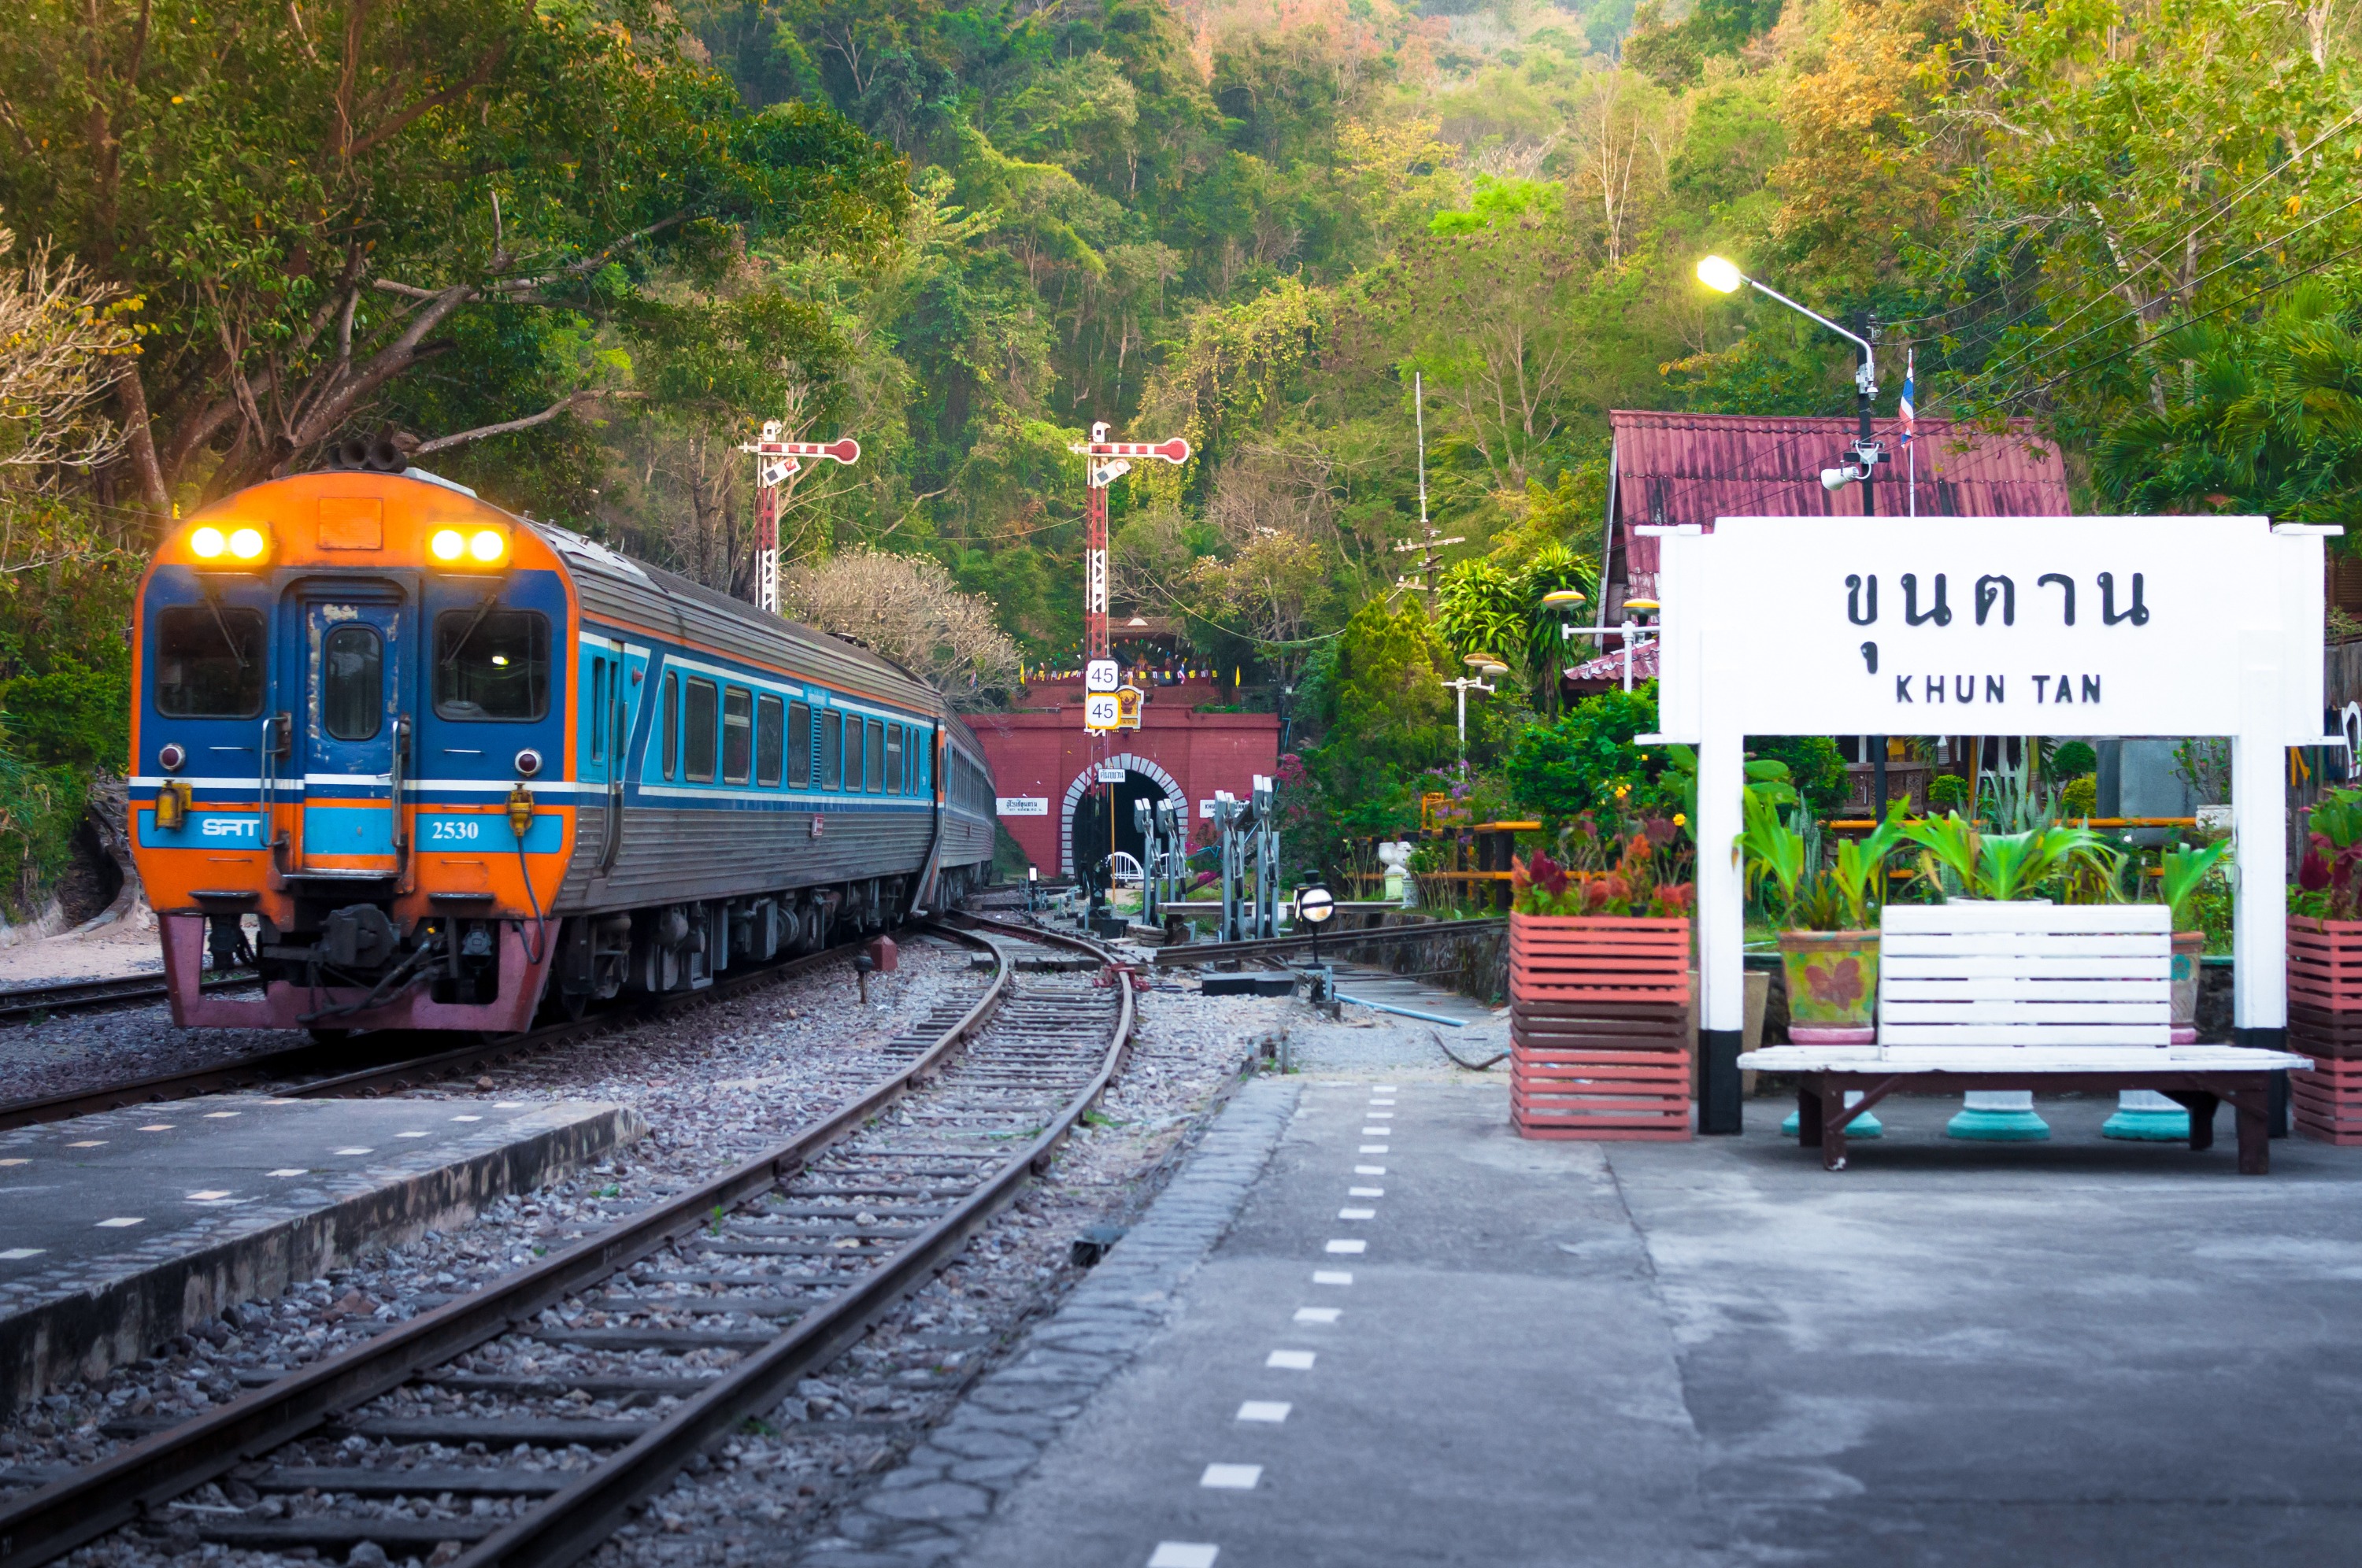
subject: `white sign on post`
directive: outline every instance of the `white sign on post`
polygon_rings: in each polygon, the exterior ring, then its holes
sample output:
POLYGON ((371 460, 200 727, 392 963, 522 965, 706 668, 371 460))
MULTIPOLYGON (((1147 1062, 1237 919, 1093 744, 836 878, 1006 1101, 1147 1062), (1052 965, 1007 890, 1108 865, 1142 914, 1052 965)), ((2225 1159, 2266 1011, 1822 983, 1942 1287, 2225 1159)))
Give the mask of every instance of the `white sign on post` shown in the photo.
POLYGON ((1114 730, 1120 723, 1119 702, 1114 692, 1087 692, 1084 704, 1085 729, 1092 731, 1114 730))
POLYGON ((1119 784, 1123 783, 1127 771, 1120 766, 1103 765, 1097 769, 1097 778, 1098 782, 1108 784, 1119 784))
POLYGON ((1736 1032, 1742 1023, 1741 869, 1729 846, 1741 830, 1742 740, 1747 734, 2232 735, 2237 862, 2235 1023, 2245 1030, 2285 1027, 2283 746, 2322 743, 2323 529, 2271 525, 2264 518, 1720 518, 1711 536, 1691 526, 1661 530, 1659 740, 1698 745, 1698 911, 1704 1029, 1736 1032))
POLYGON ((1100 658, 1087 661, 1085 671, 1086 692, 1095 693, 1117 691, 1120 682, 1119 668, 1114 660, 1100 658))
POLYGON ((1046 797, 996 797, 996 814, 1002 816, 1046 816, 1048 812, 1048 801, 1046 797))

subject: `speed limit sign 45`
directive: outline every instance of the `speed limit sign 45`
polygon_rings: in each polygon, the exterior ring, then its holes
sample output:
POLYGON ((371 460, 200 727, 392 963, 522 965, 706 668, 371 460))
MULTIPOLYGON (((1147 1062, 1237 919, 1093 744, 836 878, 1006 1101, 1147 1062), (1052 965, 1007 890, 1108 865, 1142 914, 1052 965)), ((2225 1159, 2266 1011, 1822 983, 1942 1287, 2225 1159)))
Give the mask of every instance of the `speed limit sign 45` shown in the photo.
POLYGON ((1120 723, 1120 702, 1114 692, 1087 694, 1084 705, 1084 721, 1086 729, 1092 731, 1114 730, 1120 723))

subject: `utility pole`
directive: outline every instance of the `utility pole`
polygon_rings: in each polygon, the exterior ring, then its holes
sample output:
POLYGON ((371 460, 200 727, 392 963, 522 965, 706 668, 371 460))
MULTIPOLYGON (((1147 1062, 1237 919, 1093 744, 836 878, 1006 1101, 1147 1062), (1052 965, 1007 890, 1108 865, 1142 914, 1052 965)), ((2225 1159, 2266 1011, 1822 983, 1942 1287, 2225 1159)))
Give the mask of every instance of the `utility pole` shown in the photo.
POLYGON ((861 451, 857 441, 848 436, 829 444, 785 440, 779 420, 764 424, 758 442, 741 444, 739 449, 757 456, 757 499, 756 542, 755 602, 759 609, 775 614, 779 612, 778 576, 780 491, 800 469, 801 458, 826 458, 848 466, 857 461, 861 451))
POLYGON ((1423 372, 1414 371, 1414 401, 1418 488, 1421 537, 1414 541, 1399 543, 1392 547, 1396 552, 1419 551, 1422 557, 1415 569, 1417 577, 1397 577, 1396 589, 1409 588, 1425 591, 1430 621, 1435 613, 1436 580, 1441 547, 1465 542, 1465 536, 1441 536, 1429 519, 1424 465, 1423 403, 1423 372))
MULTIPOLYGON (((1883 455, 1873 441, 1872 405, 1876 392, 1875 367, 1871 344, 1875 341, 1876 323, 1867 310, 1857 316, 1859 335, 1855 344, 1858 431, 1857 450, 1860 457, 1863 515, 1877 515, 1875 480, 1878 462, 1883 455)), ((1885 818, 1888 794, 1888 737, 1882 734, 1871 737, 1873 787, 1871 817, 1874 825, 1885 818)))

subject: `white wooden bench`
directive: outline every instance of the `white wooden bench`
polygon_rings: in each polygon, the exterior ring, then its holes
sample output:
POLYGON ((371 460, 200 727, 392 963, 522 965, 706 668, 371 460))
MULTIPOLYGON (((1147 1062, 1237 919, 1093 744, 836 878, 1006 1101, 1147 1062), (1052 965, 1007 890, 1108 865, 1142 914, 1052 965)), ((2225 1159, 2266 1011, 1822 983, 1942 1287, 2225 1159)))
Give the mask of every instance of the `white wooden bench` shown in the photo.
POLYGON ((1827 1168, 1844 1168, 1846 1125, 1895 1090, 2154 1089, 2189 1109, 2192 1149, 2211 1147, 2215 1105, 2226 1099, 2235 1108, 2240 1172, 2267 1172, 2268 1074, 2312 1066, 2309 1057, 2236 1046, 2171 1044, 2169 914, 2162 905, 2085 906, 1962 900, 1941 905, 1887 906, 1882 915, 1878 1038, 1871 1046, 1772 1046, 1740 1056, 1741 1067, 1799 1075, 1799 1142, 1821 1148, 1827 1168))

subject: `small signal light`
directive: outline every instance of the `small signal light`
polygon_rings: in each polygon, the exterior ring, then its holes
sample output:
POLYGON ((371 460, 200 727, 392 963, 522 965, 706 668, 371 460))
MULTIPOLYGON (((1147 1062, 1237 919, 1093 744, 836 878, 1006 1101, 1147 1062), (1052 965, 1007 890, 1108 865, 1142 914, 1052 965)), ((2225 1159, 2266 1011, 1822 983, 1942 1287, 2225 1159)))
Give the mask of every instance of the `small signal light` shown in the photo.
POLYGON ((469 538, 468 547, 469 553, 477 562, 488 565, 500 563, 508 552, 508 542, 504 534, 498 529, 485 528, 477 531, 469 538))
POLYGON ((268 548, 268 538, 260 529, 251 526, 240 526, 230 533, 227 543, 229 553, 240 562, 251 564, 261 560, 268 548))
POLYGON ((177 772, 186 762, 186 754, 184 748, 177 743, 168 743, 159 750, 159 762, 161 769, 167 773, 177 772))
POLYGON ((219 528, 208 525, 193 530, 188 537, 188 545, 192 554, 202 559, 210 560, 219 558, 227 549, 227 539, 219 528))
POLYGON ((543 766, 540 753, 531 748, 519 750, 514 759, 515 771, 523 778, 530 778, 537 775, 543 766))

